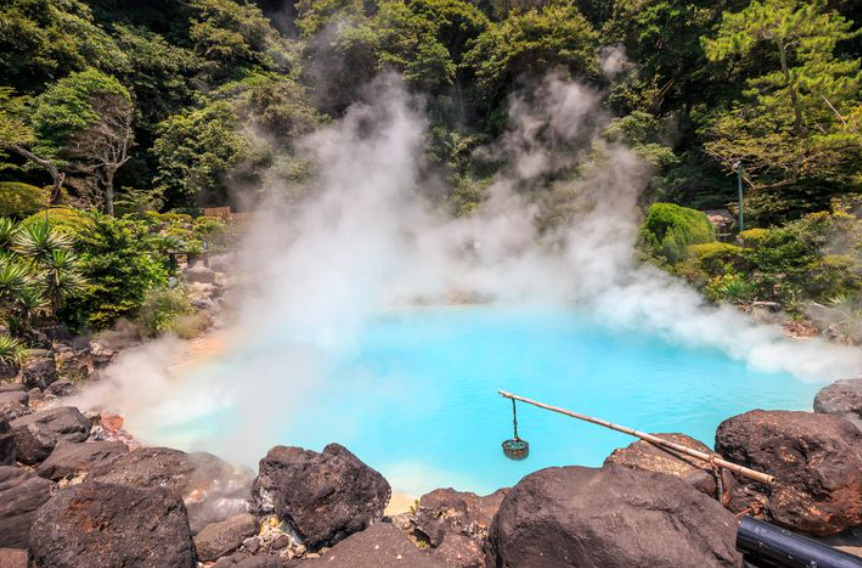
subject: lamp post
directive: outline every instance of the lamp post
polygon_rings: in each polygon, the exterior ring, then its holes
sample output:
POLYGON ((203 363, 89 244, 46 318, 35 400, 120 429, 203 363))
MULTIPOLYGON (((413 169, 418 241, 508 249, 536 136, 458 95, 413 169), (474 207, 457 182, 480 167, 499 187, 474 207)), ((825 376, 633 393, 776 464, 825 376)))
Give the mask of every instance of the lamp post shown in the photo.
POLYGON ((743 232, 744 228, 743 199, 743 166, 741 161, 737 161, 732 166, 738 177, 738 220, 739 232, 743 232))

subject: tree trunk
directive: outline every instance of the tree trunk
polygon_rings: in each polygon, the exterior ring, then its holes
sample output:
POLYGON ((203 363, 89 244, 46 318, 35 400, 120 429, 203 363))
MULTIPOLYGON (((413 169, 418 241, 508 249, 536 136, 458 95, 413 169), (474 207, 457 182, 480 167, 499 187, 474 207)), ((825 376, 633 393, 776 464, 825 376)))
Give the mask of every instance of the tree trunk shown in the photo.
POLYGON ((104 175, 105 191, 105 205, 106 213, 111 216, 114 216, 114 193, 113 182, 115 173, 113 169, 107 167, 104 175))
POLYGON ((53 181, 52 189, 50 199, 50 204, 55 205, 59 203, 61 198, 61 191, 66 175, 65 173, 60 171, 54 163, 50 160, 40 157, 21 146, 14 145, 9 148, 26 159, 44 168, 49 174, 53 181))
POLYGON ((798 94, 792 83, 788 65, 786 47, 780 39, 776 41, 779 50, 781 68, 785 79, 785 84, 788 89, 794 113, 794 119, 793 128, 794 134, 799 135, 802 131, 803 118, 799 104, 798 94))

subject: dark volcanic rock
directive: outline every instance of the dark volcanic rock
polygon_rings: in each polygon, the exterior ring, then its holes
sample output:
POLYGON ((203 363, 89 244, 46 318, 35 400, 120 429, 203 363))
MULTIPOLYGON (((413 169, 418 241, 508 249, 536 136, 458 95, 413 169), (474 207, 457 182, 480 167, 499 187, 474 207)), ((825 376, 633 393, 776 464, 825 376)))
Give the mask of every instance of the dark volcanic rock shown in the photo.
POLYGON ((814 411, 818 413, 833 414, 846 418, 862 430, 862 378, 839 380, 825 387, 818 392, 814 401, 814 411))
POLYGON ((273 512, 290 525, 308 548, 316 549, 323 545, 330 545, 355 532, 363 530, 381 518, 391 495, 391 488, 381 474, 366 465, 345 448, 337 444, 329 444, 321 454, 296 447, 275 446, 260 462, 259 475, 253 483, 253 495, 258 509, 263 513, 273 512))
POLYGON ((122 455, 108 463, 101 464, 91 469, 89 479, 106 483, 115 483, 143 488, 161 487, 171 489, 182 497, 187 507, 192 531, 196 532, 211 523, 223 520, 246 510, 252 472, 234 466, 208 453, 187 453, 171 448, 141 448, 122 455))
POLYGON ((609 466, 601 469, 577 467, 553 468, 538 471, 522 479, 506 496, 492 525, 489 540, 489 565, 499 568, 618 568, 640 566, 654 568, 674 568, 682 566, 696 566, 700 568, 738 568, 743 561, 735 549, 736 519, 718 503, 684 482, 666 475, 638 471, 617 466, 609 466))
POLYGON ((387 523, 378 523, 365 530, 349 537, 324 553, 320 558, 312 559, 302 563, 302 568, 444 568, 446 565, 431 558, 419 549, 398 529, 387 523))
POLYGON ((50 494, 53 484, 46 480, 38 477, 28 471, 11 466, 1 466, 0 471, 0 548, 27 548, 33 518, 36 510, 50 498, 50 494))
POLYGON ((57 374, 56 363, 53 356, 49 351, 45 353, 30 359, 22 366, 21 373, 23 382, 31 388, 36 387, 43 389, 57 380, 58 376, 57 374))
POLYGON ((241 514, 220 522, 211 524, 202 529, 194 538, 195 546, 200 560, 204 562, 213 561, 239 548, 245 539, 257 533, 257 524, 255 518, 249 514, 241 514))
POLYGON ((77 388, 75 384, 68 380, 63 379, 55 382, 50 385, 45 389, 45 393, 60 397, 70 396, 76 392, 77 388))
POLYGON ((196 568, 197 564, 185 507, 179 497, 170 491, 162 489, 140 489, 126 486, 96 483, 85 483, 59 493, 39 510, 34 521, 29 548, 34 568, 114 568, 123 566, 142 568, 196 568))
POLYGON ((12 391, 0 392, 0 419, 12 420, 21 416, 25 415, 28 411, 29 396, 27 392, 18 390, 12 391))
MULTIPOLYGON (((716 497, 718 487, 715 474, 708 463, 673 450, 662 448, 643 440, 639 440, 626 447, 615 450, 605 461, 605 465, 617 465, 643 471, 667 474, 680 479, 690 484, 700 491, 712 497, 716 497)), ((701 442, 683 434, 655 434, 661 438, 680 445, 709 454, 717 455, 711 449, 701 442)), ((734 478, 724 470, 722 478, 723 496, 726 504, 730 497, 730 490, 735 483, 734 478)))
POLYGON ((38 412, 11 421, 10 425, 14 433, 17 451, 17 459, 26 465, 34 465, 46 459, 60 441, 73 442, 83 442, 88 438, 91 424, 75 407, 58 407, 38 412))
POLYGON ((445 564, 459 568, 484 568, 485 565, 482 546, 475 539, 464 536, 460 534, 448 534, 441 545, 431 550, 430 557, 445 564))
POLYGON ((62 442, 58 444, 47 459, 39 465, 36 471, 39 476, 55 481, 67 478, 72 478, 82 473, 87 472, 96 467, 104 466, 115 460, 120 456, 128 452, 127 446, 121 442, 98 442, 72 443, 62 442))
POLYGON ((215 282, 216 276, 214 271, 202 265, 196 265, 185 270, 185 275, 189 283, 196 283, 211 284, 215 282))
POLYGON ((0 466, 10 465, 14 465, 16 461, 16 455, 15 438, 10 426, 7 421, 0 419, 0 466))
POLYGON ((492 520, 508 490, 500 490, 489 496, 481 497, 469 492, 460 492, 449 488, 435 490, 422 496, 412 520, 417 531, 421 533, 430 544, 435 547, 440 546, 450 534, 459 534, 480 542, 485 539, 492 520))
POLYGON ((755 410, 726 420, 718 428, 716 435, 716 450, 727 459, 766 472, 776 477, 768 502, 768 512, 775 523, 788 528, 821 536, 839 533, 848 528, 862 524, 862 433, 849 422, 837 416, 804 412, 770 411, 755 410))

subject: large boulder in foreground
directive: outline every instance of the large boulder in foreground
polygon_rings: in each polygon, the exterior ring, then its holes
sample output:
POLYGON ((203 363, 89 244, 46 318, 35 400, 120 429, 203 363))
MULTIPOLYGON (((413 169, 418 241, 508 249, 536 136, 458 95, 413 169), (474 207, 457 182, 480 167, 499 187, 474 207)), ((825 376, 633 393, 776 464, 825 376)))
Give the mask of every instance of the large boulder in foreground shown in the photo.
POLYGON ((825 387, 818 392, 814 401, 814 411, 819 413, 839 415, 852 422, 857 428, 862 429, 862 378, 839 380, 825 387))
POLYGON ((61 442, 56 446, 48 458, 37 467, 36 471, 39 476, 55 481, 74 478, 96 467, 101 467, 111 463, 122 455, 128 453, 128 447, 121 442, 97 441, 93 442, 75 443, 61 442))
POLYGON ((716 450, 728 460, 760 470, 775 476, 775 483, 769 492, 767 512, 775 523, 785 527, 819 536, 836 534, 848 528, 862 524, 862 432, 842 418, 832 415, 801 412, 756 410, 725 420, 718 428, 716 435, 716 450))
POLYGON ((391 488, 381 474, 366 465, 344 447, 337 444, 329 444, 321 454, 296 447, 275 446, 260 462, 259 473, 252 487, 256 506, 262 514, 273 513, 289 524, 308 548, 313 549, 332 544, 353 533, 363 530, 381 518, 391 495, 391 488))
POLYGON ((0 548, 27 548, 31 527, 36 510, 50 498, 53 484, 36 476, 31 472, 12 466, 2 466, 0 470, 0 548))
MULTIPOLYGON (((616 449, 605 461, 605 465, 617 465, 641 471, 662 473, 676 477, 688 483, 700 491, 712 497, 717 497, 718 487, 716 474, 709 463, 670 449, 660 447, 644 440, 639 440, 623 448, 616 449)), ((670 433, 668 434, 655 434, 660 438, 676 444, 708 454, 715 455, 713 451, 700 441, 680 433, 670 433)), ((722 497, 728 502, 730 494, 728 490, 734 483, 733 477, 722 469, 722 497)))
POLYGON ((399 530, 389 523, 378 523, 365 530, 351 536, 327 551, 321 557, 305 561, 300 565, 304 568, 446 568, 447 565, 432 559, 415 545, 399 530))
POLYGON ((217 522, 246 511, 252 476, 250 471, 236 467, 208 453, 188 453, 168 448, 153 447, 140 449, 123 454, 114 459, 91 468, 88 478, 95 481, 120 484, 141 488, 166 488, 174 491, 181 496, 187 507, 192 531, 196 532, 212 522, 217 522))
POLYGON ((114 568, 122 566, 141 568, 196 568, 197 564, 185 507, 179 497, 166 489, 141 489, 113 484, 83 483, 59 493, 39 510, 33 524, 29 548, 34 568, 114 568))
POLYGON ((677 568, 681 566, 696 566, 700 568, 739 568, 742 564, 742 557, 735 549, 736 519, 717 502, 680 480, 663 474, 641 472, 617 466, 609 466, 601 469, 573 467, 543 469, 523 478, 506 496, 492 525, 489 540, 489 565, 499 568, 629 568, 633 566, 648 566, 652 568, 677 568))
POLYGON ((28 465, 35 465, 46 459, 61 441, 76 443, 85 441, 89 435, 91 425, 89 420, 76 408, 67 406, 49 409, 18 418, 10 422, 15 439, 18 461, 28 465))

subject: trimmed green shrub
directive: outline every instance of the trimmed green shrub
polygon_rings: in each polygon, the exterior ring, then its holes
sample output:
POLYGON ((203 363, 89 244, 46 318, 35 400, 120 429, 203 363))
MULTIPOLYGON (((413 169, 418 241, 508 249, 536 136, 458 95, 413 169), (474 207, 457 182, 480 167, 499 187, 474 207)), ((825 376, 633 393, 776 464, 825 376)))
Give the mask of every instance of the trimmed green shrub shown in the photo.
POLYGON ((50 203, 50 189, 41 188, 24 183, 16 182, 0 182, 0 216, 8 216, 21 219, 48 207, 50 203))
POLYGON ((653 250, 655 254, 673 264, 683 260, 686 256, 688 246, 715 241, 715 230, 705 213, 695 210, 668 203, 657 203, 651 206, 641 232, 644 243, 653 250))
POLYGON ((761 228, 755 228, 743 231, 739 233, 737 238, 744 247, 749 248, 758 248, 768 236, 770 230, 761 228))
POLYGON ((92 226, 92 219, 83 211, 71 208, 53 208, 41 211, 32 215, 21 222, 23 227, 46 223, 53 228, 63 230, 74 235, 92 226))
POLYGON ((698 269, 703 271, 712 276, 723 274, 729 269, 744 272, 750 270, 750 262, 746 254, 746 250, 741 247, 732 244, 719 242, 712 242, 693 245, 688 246, 687 253, 690 262, 698 269))

